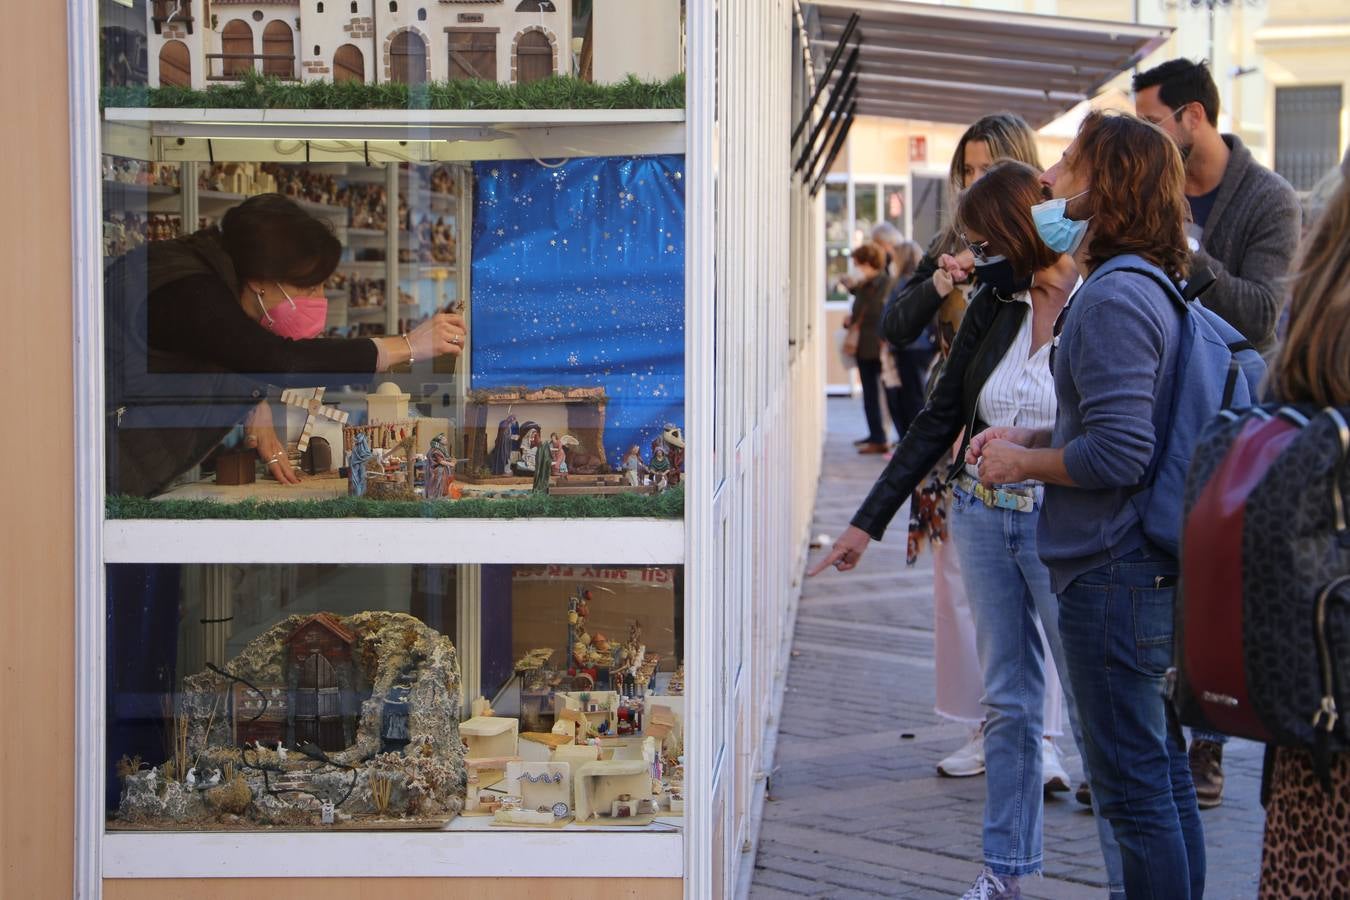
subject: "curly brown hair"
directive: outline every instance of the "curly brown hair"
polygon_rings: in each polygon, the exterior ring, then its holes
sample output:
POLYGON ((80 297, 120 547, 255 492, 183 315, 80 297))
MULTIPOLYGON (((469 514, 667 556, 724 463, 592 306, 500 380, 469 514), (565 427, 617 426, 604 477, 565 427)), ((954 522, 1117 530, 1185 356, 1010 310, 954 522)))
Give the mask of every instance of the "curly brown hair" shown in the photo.
POLYGON ((1190 259, 1184 227, 1190 211, 1184 192, 1184 166, 1175 142, 1158 127, 1129 113, 1093 111, 1086 116, 1063 162, 1068 168, 1082 175, 1090 187, 1084 202, 1093 227, 1086 260, 1092 269, 1119 255, 1137 254, 1175 278, 1186 276, 1190 259))
POLYGON ((1042 201, 1038 169, 1023 162, 1010 159, 1001 159, 994 163, 983 177, 970 186, 960 197, 955 218, 956 224, 962 231, 973 230, 988 240, 991 250, 1006 257, 1017 274, 1024 277, 1054 264, 1061 257, 1040 239, 1031 216, 1031 207, 1042 201))
POLYGON ((1337 406, 1350 405, 1350 181, 1342 181, 1308 236, 1293 271, 1288 330, 1272 366, 1271 383, 1277 398, 1290 402, 1337 406))

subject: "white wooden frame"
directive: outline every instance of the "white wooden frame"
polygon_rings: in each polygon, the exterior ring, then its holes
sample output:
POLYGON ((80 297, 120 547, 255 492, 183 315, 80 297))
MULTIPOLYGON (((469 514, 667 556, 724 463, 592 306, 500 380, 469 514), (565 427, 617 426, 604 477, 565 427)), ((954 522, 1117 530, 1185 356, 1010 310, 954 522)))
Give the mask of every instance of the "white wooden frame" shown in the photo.
MULTIPOLYGON (((692 437, 687 453, 685 522, 571 520, 563 530, 548 522, 550 541, 520 541, 542 523, 455 520, 360 523, 376 546, 360 552, 367 562, 576 562, 685 565, 687 809, 681 833, 551 832, 539 835, 458 829, 432 834, 104 834, 104 564, 168 560, 167 540, 175 561, 279 562, 270 542, 243 533, 252 530, 320 545, 352 523, 321 521, 267 523, 104 521, 101 217, 97 73, 97 6, 66 0, 70 29, 72 190, 77 462, 77 597, 76 896, 98 898, 104 877, 195 877, 289 875, 560 875, 684 877, 686 897, 696 900, 732 891, 752 838, 752 809, 763 785, 764 737, 775 725, 772 711, 785 664, 784 646, 807 543, 814 484, 820 472, 824 349, 820 304, 807 302, 820 278, 820 204, 789 176, 790 78, 764 78, 763 73, 786 72, 795 0, 689 4, 686 22, 687 101, 681 124, 665 113, 623 128, 652 129, 653 145, 668 146, 671 127, 679 128, 686 159, 686 433, 692 437), (520 551, 504 559, 500 548, 519 543, 554 547, 545 553, 520 551), (713 434, 715 414, 726 438, 715 461, 713 434), (784 305, 799 311, 802 327, 790 331, 784 305), (736 202, 714 207, 719 183, 736 202), (622 528, 623 549, 613 549, 614 527, 622 528), (446 536, 461 543, 446 560, 446 536), (714 409, 723 381, 725 408, 714 409), (715 82, 720 44, 722 80, 715 82), (427 559, 434 541, 441 555, 427 559)), ((590 134, 555 115, 542 129, 557 145, 590 134)), ((260 115, 230 123, 230 140, 262 142, 260 115)), ((492 127, 463 117, 426 127, 492 127)), ((623 142, 618 134, 588 141, 601 149, 623 142)), ((535 151, 517 139, 501 152, 535 151)))

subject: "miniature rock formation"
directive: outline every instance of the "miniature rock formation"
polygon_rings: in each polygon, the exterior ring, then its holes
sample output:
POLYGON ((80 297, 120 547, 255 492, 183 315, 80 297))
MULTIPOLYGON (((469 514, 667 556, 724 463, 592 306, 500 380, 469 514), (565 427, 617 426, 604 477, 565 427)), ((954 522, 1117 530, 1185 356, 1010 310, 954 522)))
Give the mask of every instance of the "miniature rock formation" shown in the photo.
POLYGON ((406 613, 366 612, 347 617, 325 614, 289 617, 252 641, 228 664, 186 678, 177 709, 176 731, 184 735, 175 758, 158 769, 142 770, 139 759, 123 765, 123 792, 117 819, 133 826, 175 828, 187 823, 228 827, 319 826, 324 802, 333 803, 335 825, 355 821, 364 827, 378 827, 379 820, 426 820, 429 826, 447 821, 462 809, 466 781, 463 744, 459 734, 460 676, 456 650, 448 639, 406 613))

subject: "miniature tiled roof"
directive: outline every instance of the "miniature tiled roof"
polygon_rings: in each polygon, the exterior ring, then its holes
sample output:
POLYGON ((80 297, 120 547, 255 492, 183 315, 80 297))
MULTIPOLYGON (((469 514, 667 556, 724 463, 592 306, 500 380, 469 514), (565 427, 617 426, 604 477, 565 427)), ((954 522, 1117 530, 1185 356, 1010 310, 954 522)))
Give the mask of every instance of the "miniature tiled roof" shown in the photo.
POLYGON ((355 641, 355 635, 341 624, 337 617, 329 613, 323 612, 311 616, 297 626, 291 633, 292 638, 313 623, 321 624, 336 635, 347 644, 355 641))

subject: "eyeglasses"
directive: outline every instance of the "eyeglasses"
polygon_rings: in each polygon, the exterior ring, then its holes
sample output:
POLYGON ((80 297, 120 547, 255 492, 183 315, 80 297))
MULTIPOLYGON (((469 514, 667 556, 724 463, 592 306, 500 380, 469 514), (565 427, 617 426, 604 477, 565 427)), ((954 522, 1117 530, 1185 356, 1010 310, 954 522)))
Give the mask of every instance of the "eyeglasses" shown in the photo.
POLYGON ((971 252, 974 258, 980 262, 987 262, 990 256, 989 249, 990 242, 986 240, 975 242, 970 241, 963 232, 961 236, 963 241, 971 252))
POLYGON ((1152 119, 1148 119, 1149 123, 1159 126, 1170 119, 1175 120, 1183 113, 1190 104, 1186 103, 1175 109, 1168 115, 1156 120, 1152 119))

